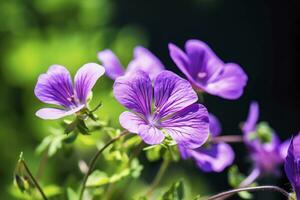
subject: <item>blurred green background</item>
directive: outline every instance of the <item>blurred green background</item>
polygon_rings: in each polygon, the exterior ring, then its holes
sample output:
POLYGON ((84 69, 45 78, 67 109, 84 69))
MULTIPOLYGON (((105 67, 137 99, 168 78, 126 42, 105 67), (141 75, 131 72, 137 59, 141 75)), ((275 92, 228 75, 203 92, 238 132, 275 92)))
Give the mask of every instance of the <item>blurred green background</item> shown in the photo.
MULTIPOLYGON (((298 6, 296 1, 271 0, 267 1, 256 0, 252 1, 224 0, 167 0, 163 1, 117 0, 85 0, 81 1, 71 0, 0 0, 0 94, 0 188, 2 192, 0 199, 18 199, 12 190, 13 171, 20 151, 23 151, 30 167, 35 173, 42 155, 35 154, 35 148, 50 131, 49 126, 57 126, 57 122, 44 121, 34 116, 35 111, 44 105, 34 97, 33 91, 38 75, 46 71, 51 64, 60 64, 65 66, 73 73, 86 62, 97 62, 96 53, 106 48, 112 49, 120 58, 125 66, 132 57, 132 51, 135 45, 142 45, 149 48, 154 54, 158 56, 169 70, 178 72, 168 55, 167 43, 172 42, 182 46, 187 39, 194 38, 206 41, 223 60, 236 62, 242 65, 249 76, 249 81, 243 97, 236 101, 227 101, 217 97, 205 96, 205 106, 221 120, 224 134, 240 134, 238 124, 246 118, 250 100, 257 100, 261 107, 261 119, 269 122, 282 139, 286 139, 299 130, 299 82, 296 63, 296 59, 299 54, 299 42, 295 39, 300 36, 296 25, 299 20, 296 14, 298 6)), ((82 175, 78 171, 76 160, 81 155, 86 161, 90 155, 83 152, 93 152, 95 143, 90 139, 83 139, 75 144, 78 157, 66 155, 63 151, 49 159, 42 181, 47 185, 54 183, 63 187, 81 180, 82 175)), ((188 194, 209 194, 229 188, 225 172, 221 174, 204 174, 194 166, 192 162, 179 162, 171 167, 163 183, 170 183, 178 177, 184 177, 188 194)), ((113 125, 119 126, 117 118, 122 109, 113 98, 111 91, 112 81, 105 77, 99 80, 94 90, 94 104, 101 100, 104 105, 98 113, 101 118, 110 120, 113 125)), ((145 167, 137 184, 149 183, 159 167, 159 162, 150 163, 144 162, 145 167)), ((234 145, 237 155, 236 161, 244 173, 249 172, 250 168, 246 152, 242 145, 234 145)), ((262 183, 277 184, 289 189, 284 175, 280 178, 263 178, 262 183)), ((257 199, 269 198, 271 194, 258 194, 257 199)))

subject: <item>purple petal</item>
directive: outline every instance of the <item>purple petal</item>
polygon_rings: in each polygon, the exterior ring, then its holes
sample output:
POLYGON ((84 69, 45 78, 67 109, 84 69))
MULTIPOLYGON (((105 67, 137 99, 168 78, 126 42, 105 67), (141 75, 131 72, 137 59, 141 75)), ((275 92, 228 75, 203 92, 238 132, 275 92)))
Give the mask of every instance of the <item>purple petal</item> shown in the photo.
POLYGON ((168 115, 173 114, 192 104, 197 101, 198 97, 189 82, 181 78, 172 72, 168 71, 162 71, 157 77, 154 84, 154 97, 156 112, 162 118, 168 115))
POLYGON ((252 102, 250 105, 248 116, 246 121, 243 125, 242 129, 245 135, 246 134, 250 132, 255 131, 256 128, 256 124, 258 120, 259 116, 259 106, 257 102, 252 102))
POLYGON ((82 105, 70 110, 65 110, 53 108, 43 108, 39 110, 36 112, 36 116, 37 116, 43 119, 50 120, 58 119, 66 116, 71 115, 77 112, 82 109, 85 105, 82 105))
POLYGON ((171 43, 167 46, 169 47, 169 52, 170 56, 175 64, 176 64, 181 71, 189 80, 191 82, 194 84, 196 83, 194 79, 190 73, 189 71, 190 61, 187 55, 179 48, 175 45, 171 43))
POLYGON ((192 157, 195 159, 197 164, 203 171, 208 172, 212 172, 212 171, 216 172, 220 172, 224 170, 224 169, 232 164, 234 159, 234 153, 232 149, 228 144, 224 143, 219 143, 217 144, 211 145, 210 147, 206 148, 202 147, 197 149, 190 150, 191 152, 192 157))
POLYGON ((291 142, 291 139, 289 139, 285 141, 281 144, 280 149, 280 155, 284 160, 286 158, 288 151, 289 146, 291 142))
POLYGON ((76 104, 73 100, 74 96, 74 94, 71 77, 69 72, 65 67, 58 65, 52 65, 45 74, 41 74, 38 79, 34 92, 37 98, 43 102, 46 103, 64 106, 64 107, 68 108, 76 106, 76 104))
POLYGON ((221 130, 221 125, 219 121, 214 115, 210 113, 209 116, 209 124, 210 132, 212 135, 214 137, 220 134, 222 129, 221 130))
POLYGON ((248 140, 247 144, 250 149, 251 157, 252 159, 255 163, 256 167, 260 168, 261 171, 267 173, 272 173, 276 172, 278 166, 283 162, 283 158, 280 155, 280 141, 277 135, 274 132, 271 142, 267 143, 261 143, 258 139, 249 141, 248 140))
POLYGON ((180 154, 183 160, 184 159, 185 160, 191 158, 191 154, 190 151, 191 153, 193 149, 189 149, 184 147, 185 146, 179 145, 178 146, 178 147, 180 154))
POLYGON ((193 40, 188 40, 185 45, 186 52, 190 62, 188 67, 189 71, 189 72, 195 80, 199 79, 198 81, 203 82, 207 81, 209 79, 215 79, 219 74, 223 68, 223 64, 224 64, 215 54, 209 47, 207 44, 199 40, 197 40, 191 39, 193 40), (203 77, 202 80, 198 77, 203 77))
POLYGON ((79 99, 80 103, 86 103, 87 98, 89 94, 94 86, 97 80, 103 75, 105 71, 104 67, 101 66, 95 63, 90 63, 83 65, 77 72, 74 79, 74 84, 77 97, 79 99))
POLYGON ((144 119, 143 119, 139 116, 133 113, 126 111, 120 115, 120 123, 122 127, 133 133, 135 133, 139 134, 145 143, 152 145, 161 143, 164 139, 164 134, 158 129, 150 125, 147 125, 144 119))
POLYGON ((141 70, 145 72, 149 75, 151 80, 155 80, 154 79, 163 69, 164 71, 164 67, 160 60, 148 50, 146 48, 139 46, 134 49, 134 59, 129 63, 126 74, 127 73, 134 73, 139 70, 141 70))
POLYGON ((149 125, 142 125, 140 126, 139 127, 139 134, 145 143, 149 144, 150 145, 154 145, 159 144, 163 141, 165 137, 161 130, 153 126, 149 125))
POLYGON ((236 99, 240 97, 247 82, 247 76, 240 66, 236 64, 232 63, 224 64, 204 42, 197 40, 188 40, 185 46, 186 54, 181 50, 173 44, 169 44, 169 49, 171 57, 175 63, 193 85, 198 88, 208 93, 228 99, 236 99))
POLYGON ((146 124, 144 119, 143 119, 139 116, 135 114, 128 111, 125 111, 120 115, 119 120, 122 127, 126 129, 132 133, 134 133, 138 134, 139 130, 139 126, 144 125, 146 124))
POLYGON ((98 58, 102 63, 106 71, 107 76, 114 80, 119 77, 124 75, 125 73, 124 69, 115 54, 110 50, 104 50, 98 53, 98 58))
POLYGON ((296 193, 297 197, 297 200, 300 196, 300 135, 299 133, 296 137, 292 138, 288 151, 288 152, 285 163, 285 172, 296 193))
POLYGON ((145 72, 139 71, 134 74, 130 75, 126 75, 118 78, 115 82, 113 88, 115 98, 123 105, 130 110, 141 114, 146 118, 150 116, 151 110, 152 97, 153 95, 152 83, 149 77, 145 72))
POLYGON ((209 122, 208 113, 206 109, 203 105, 199 104, 193 104, 178 112, 169 118, 166 119, 161 122, 161 127, 166 130, 167 133, 180 145, 186 148, 190 148, 192 149, 197 148, 203 145, 206 141, 209 135, 209 122))
POLYGON ((217 80, 209 80, 207 84, 204 89, 207 92, 214 95, 222 97, 228 99, 236 99, 240 97, 243 93, 244 88, 246 85, 248 78, 247 76, 240 66, 236 64, 232 63, 227 63, 229 64, 225 64, 225 66, 222 72, 216 79, 217 80))

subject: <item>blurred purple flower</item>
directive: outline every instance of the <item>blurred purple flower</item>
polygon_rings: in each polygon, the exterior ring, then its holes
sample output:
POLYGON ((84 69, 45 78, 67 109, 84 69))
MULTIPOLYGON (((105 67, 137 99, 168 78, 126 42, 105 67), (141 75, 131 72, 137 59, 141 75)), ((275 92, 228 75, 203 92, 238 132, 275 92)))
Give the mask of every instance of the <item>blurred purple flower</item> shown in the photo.
POLYGON ((161 143, 165 137, 165 132, 169 135, 179 144, 185 147, 192 148, 200 147, 207 140, 209 133, 209 124, 208 113, 206 109, 203 105, 195 103, 198 98, 188 81, 181 78, 172 72, 164 71, 158 74, 154 80, 153 85, 148 74, 142 71, 137 71, 136 73, 120 77, 114 82, 114 94, 117 100, 129 110, 122 113, 119 118, 121 126, 129 131, 137 134, 148 144, 153 145, 161 143))
POLYGON ((277 135, 271 130, 269 137, 271 137, 267 141, 263 141, 258 134, 257 126, 257 122, 259 117, 259 107, 257 102, 252 102, 249 111, 247 119, 242 128, 244 135, 244 140, 250 152, 251 157, 255 164, 255 168, 262 173, 276 173, 278 165, 282 164, 286 155, 286 143, 281 144, 281 143, 277 135))
POLYGON ((136 46, 134 50, 134 56, 133 60, 129 63, 127 68, 125 72, 125 70, 116 56, 111 50, 104 50, 98 53, 98 58, 103 64, 106 70, 106 74, 112 79, 114 80, 117 78, 126 74, 130 74, 134 73, 139 70, 141 70, 145 72, 149 75, 151 80, 154 80, 157 74, 164 70, 164 66, 163 65, 158 58, 145 48, 140 46, 136 46))
POLYGON ((178 67, 182 72, 188 79, 196 89, 206 92, 213 95, 219 96, 226 99, 235 99, 239 98, 242 94, 247 82, 247 76, 240 66, 234 63, 225 63, 218 58, 213 51, 209 48, 207 44, 199 40, 188 40, 185 44, 185 52, 173 44, 169 44, 169 49, 170 55, 173 60, 178 67))
POLYGON ((291 139, 289 147, 288 149, 288 153, 285 162, 285 171, 287 178, 288 176, 289 181, 293 187, 294 190, 296 194, 297 200, 300 200, 300 131, 297 136, 291 139))
MULTIPOLYGON (((223 142, 219 142, 221 143, 213 144, 209 144, 209 146, 203 146, 199 148, 195 149, 191 149, 185 148, 180 145, 179 144, 179 148, 182 158, 183 156, 183 159, 193 158, 196 162, 199 168, 206 172, 220 172, 224 170, 224 169, 232 164, 234 159, 234 152, 231 147, 227 144, 223 142)), ((209 125, 210 131, 212 138, 213 138, 219 135, 221 131, 221 126, 218 120, 214 115, 210 114, 209 117, 209 125)))
POLYGON ((86 105, 88 96, 99 77, 103 75, 105 71, 103 67, 97 64, 93 63, 89 63, 82 66, 77 72, 74 79, 74 88, 69 71, 65 67, 58 65, 52 65, 45 74, 41 74, 38 79, 34 92, 37 98, 44 103, 57 105, 63 108, 43 108, 37 111, 36 114, 39 117, 43 119, 56 119, 61 118, 65 116, 73 114, 83 109, 86 105))

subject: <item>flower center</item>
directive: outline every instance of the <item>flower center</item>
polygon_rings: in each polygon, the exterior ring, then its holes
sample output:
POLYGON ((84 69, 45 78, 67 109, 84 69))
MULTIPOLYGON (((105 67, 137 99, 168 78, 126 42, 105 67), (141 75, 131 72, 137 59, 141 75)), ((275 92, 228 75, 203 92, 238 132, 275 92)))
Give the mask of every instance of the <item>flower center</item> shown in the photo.
POLYGON ((147 118, 149 125, 156 127, 160 124, 158 124, 158 119, 155 115, 151 115, 147 118))

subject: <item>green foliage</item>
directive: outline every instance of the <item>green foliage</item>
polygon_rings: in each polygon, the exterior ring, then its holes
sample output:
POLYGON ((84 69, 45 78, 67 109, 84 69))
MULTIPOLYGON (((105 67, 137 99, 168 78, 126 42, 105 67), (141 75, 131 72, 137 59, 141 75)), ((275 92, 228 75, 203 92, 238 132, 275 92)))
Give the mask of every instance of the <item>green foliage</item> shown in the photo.
POLYGON ((147 159, 151 162, 157 161, 163 158, 166 159, 168 159, 174 161, 179 161, 180 157, 177 146, 175 145, 174 141, 168 138, 162 144, 149 146, 144 148, 143 150, 146 151, 146 155, 147 159))
POLYGON ((65 145, 74 141, 77 136, 77 134, 75 133, 70 134, 72 135, 60 134, 58 129, 53 129, 53 134, 48 136, 44 138, 40 144, 40 145, 37 146, 36 151, 39 155, 40 154, 45 151, 47 151, 48 156, 50 157, 54 155, 65 145))
MULTIPOLYGON (((239 172, 238 166, 234 165, 229 169, 228 176, 228 181, 230 185, 234 188, 239 188, 243 180, 245 180, 246 176, 239 172)), ((253 197, 251 193, 244 191, 243 192, 239 192, 238 194, 241 198, 246 199, 252 199, 252 197, 253 197)), ((256 184, 254 183, 250 186, 255 186, 256 184)))
POLYGON ((162 147, 161 145, 155 145, 151 146, 144 148, 144 151, 146 151, 146 155, 148 160, 151 162, 156 161, 160 159, 161 159, 161 155, 162 147))
POLYGON ((137 159, 133 159, 129 164, 129 166, 126 166, 116 172, 113 173, 109 175, 109 174, 103 171, 97 170, 94 171, 89 177, 87 183, 87 187, 99 187, 104 185, 118 182, 128 177, 137 178, 139 177, 143 168, 143 167, 139 162, 137 159))
POLYGON ((184 190, 183 183, 180 179, 180 181, 178 181, 172 184, 172 185, 163 195, 160 199, 161 200, 183 200, 184 198, 184 190))
POLYGON ((79 195, 71 188, 68 187, 67 190, 67 194, 68 200, 74 200, 78 199, 79 195))

